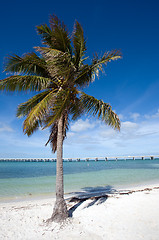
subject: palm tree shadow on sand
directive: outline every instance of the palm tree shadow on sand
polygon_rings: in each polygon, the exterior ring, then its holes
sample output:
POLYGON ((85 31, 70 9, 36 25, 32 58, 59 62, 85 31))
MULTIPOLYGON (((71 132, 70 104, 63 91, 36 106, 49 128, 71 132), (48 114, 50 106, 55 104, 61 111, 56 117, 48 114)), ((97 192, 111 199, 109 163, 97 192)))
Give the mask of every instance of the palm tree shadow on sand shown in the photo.
POLYGON ((89 187, 82 188, 82 191, 80 192, 74 192, 70 194, 74 196, 70 198, 69 203, 75 203, 74 205, 69 208, 69 217, 72 217, 73 212, 85 201, 89 199, 92 200, 92 201, 87 204, 84 208, 87 208, 93 206, 94 204, 98 205, 103 203, 107 200, 108 196, 107 194, 113 194, 117 192, 118 191, 111 186, 109 185, 105 186, 89 187))

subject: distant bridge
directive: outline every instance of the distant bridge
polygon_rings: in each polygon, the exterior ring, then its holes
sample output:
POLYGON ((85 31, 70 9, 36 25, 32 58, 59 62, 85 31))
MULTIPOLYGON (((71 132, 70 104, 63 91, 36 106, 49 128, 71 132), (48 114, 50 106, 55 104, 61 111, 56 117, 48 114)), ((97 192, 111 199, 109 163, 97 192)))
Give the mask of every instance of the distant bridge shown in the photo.
MULTIPOLYGON (((69 162, 76 161, 78 162, 83 161, 110 161, 127 160, 150 160, 159 159, 159 155, 148 155, 146 156, 130 156, 106 157, 96 157, 78 158, 63 158, 64 163, 65 162, 69 162)), ((0 162, 33 162, 56 162, 56 158, 0 158, 0 162)))

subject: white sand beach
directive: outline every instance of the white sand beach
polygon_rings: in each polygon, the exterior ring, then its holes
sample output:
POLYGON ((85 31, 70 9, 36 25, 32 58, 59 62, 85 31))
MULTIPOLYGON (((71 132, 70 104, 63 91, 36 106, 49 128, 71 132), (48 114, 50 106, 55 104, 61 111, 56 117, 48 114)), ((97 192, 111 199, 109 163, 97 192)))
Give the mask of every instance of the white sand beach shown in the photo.
MULTIPOLYGON (((159 196, 159 188, 156 187, 151 190, 147 189, 148 190, 134 192, 130 194, 119 195, 119 194, 109 197, 104 202, 96 201, 93 205, 93 200, 84 201, 80 206, 76 208, 72 215, 66 222, 61 225, 56 223, 49 223, 44 222, 51 216, 55 199, 47 199, 17 202, 5 203, 0 203, 0 239, 3 240, 29 240, 36 239, 41 240, 45 239, 48 240, 52 239, 65 240, 71 240, 75 239, 82 240, 136 240, 140 239, 149 240, 159 240, 159 202, 158 204, 159 196)), ((144 187, 139 189, 146 189, 144 187)))

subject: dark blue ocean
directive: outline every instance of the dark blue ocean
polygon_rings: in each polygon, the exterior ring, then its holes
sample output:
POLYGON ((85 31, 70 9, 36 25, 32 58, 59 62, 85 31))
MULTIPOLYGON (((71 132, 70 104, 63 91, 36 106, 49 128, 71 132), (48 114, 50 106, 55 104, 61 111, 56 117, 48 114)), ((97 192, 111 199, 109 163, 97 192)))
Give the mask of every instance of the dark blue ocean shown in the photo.
MULTIPOLYGON (((113 160, 105 161, 91 161, 87 162, 83 161, 79 162, 64 162, 64 179, 65 193, 70 193, 80 191, 85 188, 94 187, 103 187, 110 186, 116 189, 127 187, 131 187, 140 185, 147 184, 159 183, 159 159, 155 159, 153 160, 126 160, 111 161, 113 160)), ((56 164, 55 162, 0 162, 0 201, 24 198, 24 197, 53 196, 55 193, 55 186, 56 164)))

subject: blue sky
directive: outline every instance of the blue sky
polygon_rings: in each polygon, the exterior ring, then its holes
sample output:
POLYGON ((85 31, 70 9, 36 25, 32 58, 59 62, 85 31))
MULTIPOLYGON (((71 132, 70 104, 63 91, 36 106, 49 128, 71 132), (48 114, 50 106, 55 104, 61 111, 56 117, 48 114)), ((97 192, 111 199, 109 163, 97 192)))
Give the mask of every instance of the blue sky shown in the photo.
MULTIPOLYGON (((159 154, 159 149, 158 145, 159 137, 159 103, 158 99, 159 93, 159 63, 158 59, 159 53, 159 16, 158 12, 159 8, 159 2, 156 0, 137 0, 122 1, 115 0, 109 1, 105 0, 91 1, 53 1, 48 0, 42 1, 30 1, 24 2, 17 0, 4 2, 1 6, 0 18, 1 26, 1 36, 0 41, 1 45, 0 58, 0 79, 7 77, 3 72, 3 67, 4 57, 10 54, 15 53, 19 55, 33 51, 33 47, 41 45, 40 40, 36 33, 36 26, 44 23, 48 23, 49 15, 54 13, 65 22, 71 32, 73 28, 74 21, 78 20, 83 27, 87 41, 87 55, 91 58, 96 51, 100 55, 115 48, 122 50, 123 59, 110 63, 105 70, 105 74, 100 76, 86 91, 89 94, 111 104, 113 108, 120 117, 121 121, 121 131, 117 132, 104 125, 96 119, 83 117, 76 122, 71 123, 67 138, 64 144, 64 157, 110 156, 148 154, 159 154)), ((0 157, 56 157, 51 152, 50 147, 44 146, 49 134, 49 130, 39 131, 29 138, 23 134, 22 127, 23 119, 16 119, 16 111, 17 105, 27 100, 31 95, 23 93, 0 93, 0 157)))

